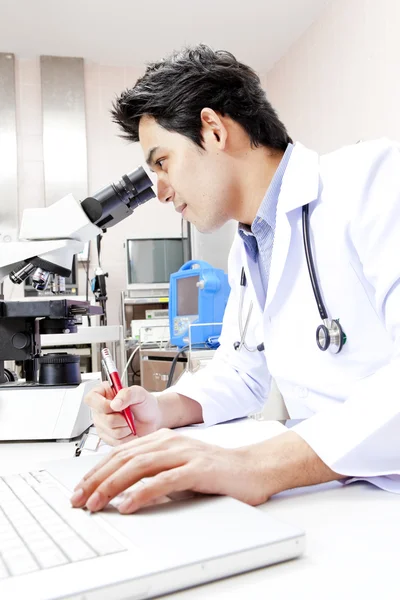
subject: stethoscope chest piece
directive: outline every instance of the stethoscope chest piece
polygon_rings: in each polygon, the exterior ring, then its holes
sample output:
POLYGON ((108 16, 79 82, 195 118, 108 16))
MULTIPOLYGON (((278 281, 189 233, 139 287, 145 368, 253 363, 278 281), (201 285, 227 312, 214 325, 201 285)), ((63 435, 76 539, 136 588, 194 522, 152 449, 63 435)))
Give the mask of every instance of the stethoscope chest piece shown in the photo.
POLYGON ((343 331, 338 319, 329 320, 325 319, 323 324, 319 325, 316 331, 316 341, 320 350, 325 351, 329 349, 331 353, 336 354, 340 352, 346 341, 346 335, 343 331))

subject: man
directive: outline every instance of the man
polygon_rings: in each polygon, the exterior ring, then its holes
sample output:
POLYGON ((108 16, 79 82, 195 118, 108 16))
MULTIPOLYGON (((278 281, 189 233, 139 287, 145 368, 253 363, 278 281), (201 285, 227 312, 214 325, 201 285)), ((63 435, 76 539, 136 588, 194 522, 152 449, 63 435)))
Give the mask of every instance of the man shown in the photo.
POLYGON ((120 445, 77 485, 72 504, 100 511, 113 496, 133 485, 119 511, 129 513, 163 495, 183 490, 230 495, 255 506, 281 490, 359 476, 389 490, 400 491, 399 397, 400 361, 400 239, 396 225, 400 212, 400 156, 398 146, 385 140, 351 146, 322 157, 292 141, 266 98, 256 74, 229 54, 200 45, 149 66, 144 76, 115 102, 113 117, 131 141, 140 141, 150 167, 157 175, 159 201, 169 203, 202 232, 214 231, 231 218, 240 224, 229 258, 230 297, 225 314, 220 346, 210 366, 191 377, 186 377, 157 398, 140 387, 125 389, 113 400, 105 383, 87 396, 99 433, 107 443, 120 445), (262 408, 273 376, 292 416, 306 419, 280 436, 252 446, 228 450, 189 439, 169 429, 193 423, 211 424, 243 416, 262 408), (338 317, 346 334, 334 348, 345 345, 340 353, 320 352, 315 337, 318 315, 307 266, 302 237, 302 205, 309 206, 311 239, 318 282, 331 318, 338 317), (135 418, 138 439, 133 439, 120 411, 129 406, 135 418), (239 316, 245 323, 252 302, 253 311, 245 337, 238 327, 239 316), (240 300, 242 267, 248 281, 243 304, 240 300), (137 483, 146 476, 146 485, 137 483))

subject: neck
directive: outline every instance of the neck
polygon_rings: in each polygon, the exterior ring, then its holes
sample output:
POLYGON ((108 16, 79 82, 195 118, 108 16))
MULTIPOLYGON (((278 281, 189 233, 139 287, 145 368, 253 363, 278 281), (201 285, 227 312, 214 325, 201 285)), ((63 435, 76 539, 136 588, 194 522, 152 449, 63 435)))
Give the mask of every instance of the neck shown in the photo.
POLYGON ((258 147, 245 154, 241 168, 242 175, 240 183, 240 192, 238 195, 238 201, 236 213, 233 218, 238 221, 249 226, 253 223, 266 192, 271 182, 285 152, 264 147, 258 147))

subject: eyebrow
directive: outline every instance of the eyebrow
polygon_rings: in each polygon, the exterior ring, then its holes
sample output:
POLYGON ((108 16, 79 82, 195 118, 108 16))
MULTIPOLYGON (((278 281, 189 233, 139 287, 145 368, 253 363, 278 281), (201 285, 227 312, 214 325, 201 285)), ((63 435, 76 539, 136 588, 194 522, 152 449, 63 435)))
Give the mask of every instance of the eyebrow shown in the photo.
POLYGON ((159 145, 155 147, 151 148, 149 152, 147 157, 146 162, 150 167, 153 165, 153 159, 155 152, 159 149, 159 145))

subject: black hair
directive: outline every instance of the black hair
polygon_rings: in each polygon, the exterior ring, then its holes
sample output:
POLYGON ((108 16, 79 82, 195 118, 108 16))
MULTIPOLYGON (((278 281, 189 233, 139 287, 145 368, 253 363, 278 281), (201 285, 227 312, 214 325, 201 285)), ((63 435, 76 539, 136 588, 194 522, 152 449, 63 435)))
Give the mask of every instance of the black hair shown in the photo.
POLYGON ((133 88, 125 90, 115 101, 111 112, 113 119, 123 131, 123 137, 134 142, 139 141, 139 121, 144 116, 153 117, 159 125, 168 130, 182 134, 203 148, 201 114, 202 108, 209 107, 223 116, 228 116, 240 124, 249 136, 251 144, 255 147, 265 146, 284 151, 292 140, 267 99, 258 76, 250 67, 241 63, 228 51, 215 51, 203 44, 175 53, 161 61, 149 64, 143 77, 138 80, 133 88))

